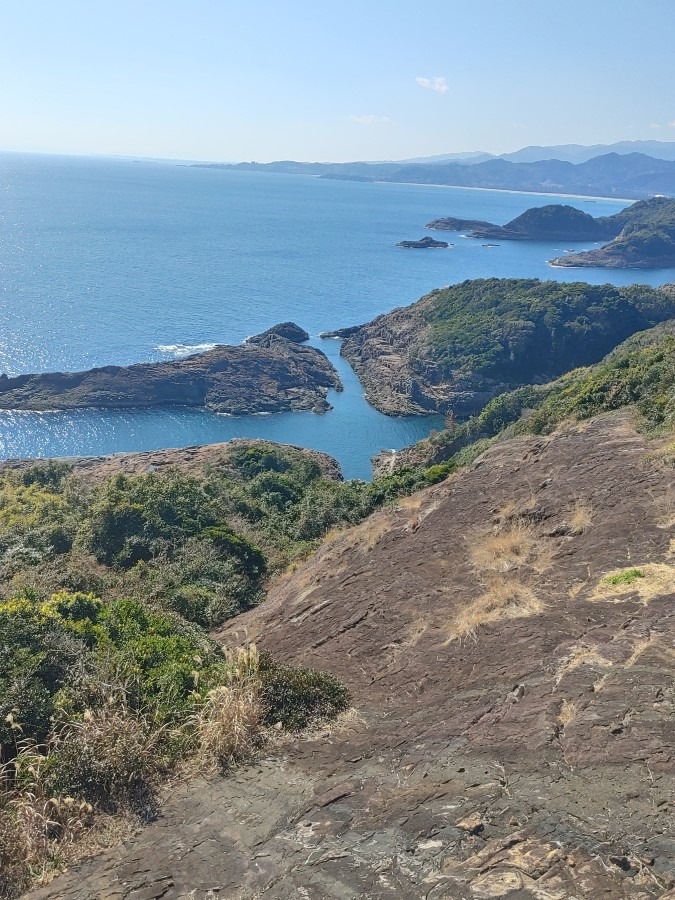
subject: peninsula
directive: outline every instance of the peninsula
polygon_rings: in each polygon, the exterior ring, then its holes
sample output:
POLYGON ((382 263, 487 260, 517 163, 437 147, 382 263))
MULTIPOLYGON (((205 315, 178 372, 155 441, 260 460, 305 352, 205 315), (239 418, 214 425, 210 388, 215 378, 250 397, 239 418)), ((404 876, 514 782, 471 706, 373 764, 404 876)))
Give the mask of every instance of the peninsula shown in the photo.
POLYGON ((577 367, 594 363, 631 335, 675 316, 675 295, 665 290, 636 285, 625 288, 579 282, 569 284, 533 279, 492 279, 469 280, 428 294, 411 306, 398 308, 362 326, 351 327, 324 335, 343 339, 341 354, 349 361, 364 386, 368 401, 382 412, 392 415, 426 414, 452 411, 460 416, 475 415, 496 395, 526 384, 543 383, 577 367))
POLYGON ((551 261, 554 266, 585 266, 653 268, 675 266, 675 200, 664 197, 655 197, 635 203, 614 215, 596 218, 569 205, 552 204, 528 210, 504 225, 477 220, 444 217, 428 222, 427 228, 443 231, 466 231, 472 238, 532 241, 611 241, 605 246, 589 251, 569 254, 551 261))
POLYGON ((336 370, 321 351, 296 342, 307 338, 307 333, 292 323, 286 323, 250 339, 242 346, 218 346, 206 352, 178 360, 120 366, 107 366, 80 372, 61 372, 0 376, 0 408, 19 410, 66 410, 90 408, 114 409, 172 407, 200 407, 219 413, 238 415, 303 410, 324 411, 331 408, 325 396, 330 388, 341 390, 342 386, 336 370))

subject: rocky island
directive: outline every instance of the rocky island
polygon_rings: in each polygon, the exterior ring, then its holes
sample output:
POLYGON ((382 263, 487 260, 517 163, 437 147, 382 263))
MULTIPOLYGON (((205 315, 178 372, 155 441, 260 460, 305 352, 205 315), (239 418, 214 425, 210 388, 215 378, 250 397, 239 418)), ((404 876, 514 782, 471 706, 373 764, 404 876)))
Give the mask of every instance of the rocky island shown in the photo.
POLYGON ((101 367, 81 372, 66 372, 27 374, 11 377, 0 375, 0 408, 18 410, 66 410, 90 408, 110 409, 172 407, 201 407, 215 412, 236 415, 302 410, 322 411, 331 408, 325 396, 330 388, 341 390, 342 386, 337 372, 322 351, 298 344, 309 335, 293 323, 285 323, 248 340, 243 346, 217 346, 209 351, 173 361, 101 367))
POLYGON ((675 266, 675 200, 664 197, 656 197, 633 204, 615 215, 595 218, 569 205, 552 204, 530 209, 504 225, 475 220, 444 217, 428 222, 427 228, 444 231, 464 231, 472 238, 541 241, 611 241, 601 248, 560 257, 551 261, 551 265, 563 267, 619 267, 654 268, 675 266))
POLYGON ((477 413, 496 395, 524 384, 542 383, 579 366, 595 363, 630 335, 675 316, 675 296, 667 291, 639 285, 621 289, 610 285, 595 286, 581 282, 566 284, 529 279, 478 279, 431 292, 412 306, 399 308, 364 325, 346 328, 324 336, 343 338, 341 353, 351 364, 365 388, 367 400, 380 411, 392 415, 426 414, 451 411, 463 417, 477 413))
POLYGON ((525 240, 599 240, 611 237, 618 232, 609 224, 569 205, 551 204, 546 206, 529 209, 503 226, 484 221, 443 217, 429 222, 425 227, 436 230, 467 232, 469 237, 484 239, 525 240))
POLYGON ((447 242, 436 240, 427 236, 419 240, 401 241, 395 245, 400 248, 411 249, 446 248, 450 246, 448 242, 447 242))

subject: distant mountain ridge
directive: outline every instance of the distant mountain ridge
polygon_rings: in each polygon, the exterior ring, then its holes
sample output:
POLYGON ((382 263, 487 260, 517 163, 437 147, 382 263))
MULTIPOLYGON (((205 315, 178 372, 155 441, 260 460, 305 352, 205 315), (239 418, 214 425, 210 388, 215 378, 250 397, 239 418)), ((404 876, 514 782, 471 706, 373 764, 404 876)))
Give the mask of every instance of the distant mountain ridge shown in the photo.
POLYGON ((447 162, 460 162, 466 164, 474 164, 491 159, 504 159, 511 162, 535 162, 553 159, 575 163, 585 162, 595 157, 609 153, 624 155, 637 152, 659 159, 675 161, 675 141, 639 140, 631 141, 627 140, 609 144, 584 145, 580 144, 544 145, 530 145, 513 152, 498 154, 482 151, 459 152, 400 160, 399 164, 435 164, 447 162))
POLYGON ((415 183, 531 192, 641 199, 656 195, 675 196, 675 160, 657 159, 642 153, 625 153, 611 152, 576 164, 565 160, 552 159, 529 162, 513 162, 504 158, 492 158, 480 162, 464 161, 403 164, 395 162, 307 163, 287 160, 270 163, 200 164, 200 167, 220 168, 229 170, 311 175, 330 179, 398 183, 415 183))

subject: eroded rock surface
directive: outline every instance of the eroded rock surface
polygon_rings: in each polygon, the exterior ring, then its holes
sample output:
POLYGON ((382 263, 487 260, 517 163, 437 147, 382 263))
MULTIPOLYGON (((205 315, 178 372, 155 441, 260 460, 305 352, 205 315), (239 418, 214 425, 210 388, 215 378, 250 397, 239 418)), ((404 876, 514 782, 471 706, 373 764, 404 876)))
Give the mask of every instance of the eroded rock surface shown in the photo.
POLYGON ((173 787, 158 820, 122 846, 87 862, 31 896, 38 898, 247 898, 367 898, 555 900, 670 897, 675 881, 674 789, 674 638, 673 473, 623 416, 611 415, 548 437, 526 437, 496 445, 469 469, 332 539, 316 556, 274 587, 266 603, 232 622, 220 635, 229 645, 252 639, 285 660, 329 670, 350 685, 355 709, 340 724, 292 742, 230 777, 173 787), (638 584, 611 585, 607 573, 638 567, 645 573, 638 584), (500 582, 511 584, 512 594, 498 592, 500 582))
POLYGON ((216 412, 236 415, 297 410, 330 408, 325 396, 330 388, 342 389, 337 371, 321 351, 297 343, 297 335, 290 341, 272 329, 242 346, 220 346, 203 353, 172 361, 121 366, 107 366, 81 372, 25 374, 14 377, 0 376, 0 408, 27 410, 106 408, 202 407, 216 412))

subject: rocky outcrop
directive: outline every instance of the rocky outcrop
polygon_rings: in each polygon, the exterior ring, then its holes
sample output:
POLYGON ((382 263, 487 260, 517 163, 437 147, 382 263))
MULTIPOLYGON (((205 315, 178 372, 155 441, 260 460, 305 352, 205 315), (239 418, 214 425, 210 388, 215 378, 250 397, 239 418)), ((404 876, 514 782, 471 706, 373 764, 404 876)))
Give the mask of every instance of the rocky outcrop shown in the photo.
POLYGON ((315 462, 319 467, 324 477, 340 482, 343 476, 338 462, 330 456, 321 452, 295 446, 261 440, 236 439, 226 442, 172 449, 162 449, 139 452, 123 452, 101 456, 63 457, 51 460, 21 459, 0 460, 0 473, 5 470, 21 471, 50 461, 70 465, 78 476, 85 476, 88 480, 99 482, 117 474, 138 475, 175 469, 196 476, 202 475, 206 470, 221 469, 228 470, 231 466, 231 457, 233 453, 250 447, 279 448, 315 462))
POLYGON ((571 369, 596 362, 628 336, 675 315, 674 295, 649 288, 635 289, 645 295, 641 298, 631 289, 587 285, 581 282, 571 287, 530 279, 477 279, 432 292, 410 306, 398 308, 362 326, 342 329, 325 335, 342 339, 341 354, 349 361, 363 385, 368 402, 387 415, 404 415, 454 412, 459 417, 474 415, 497 395, 521 385, 547 382, 571 369))
POLYGON ((627 226, 616 239, 599 249, 571 254, 551 260, 551 265, 558 267, 597 267, 620 268, 666 268, 675 267, 675 220, 672 226, 660 228, 640 228, 636 226, 627 226))
POLYGON ((350 686, 355 709, 338 724, 280 746, 253 765, 221 778, 174 785, 157 821, 118 848, 104 852, 30 896, 66 900, 207 897, 228 900, 323 898, 395 900, 599 900, 666 900, 675 884, 673 717, 675 664, 672 623, 675 600, 671 535, 660 499, 670 496, 672 473, 652 457, 655 446, 637 435, 623 417, 609 416, 547 438, 529 437, 498 445, 465 471, 333 538, 313 558, 275 585, 265 603, 229 624, 220 637, 230 647, 251 639, 287 662, 329 670, 350 686), (491 607, 501 613, 460 640, 455 625, 467 611, 491 607), (612 586, 607 574, 635 567, 645 572, 638 585, 612 586), (514 551, 490 574, 490 536, 514 551))
POLYGON ((341 389, 339 376, 322 351, 287 340, 273 329, 241 346, 218 346, 204 353, 173 361, 122 366, 108 366, 81 372, 29 374, 12 377, 0 376, 0 408, 27 410, 102 408, 202 407, 213 411, 232 415, 330 408, 325 396, 330 388, 341 389))
POLYGON ((441 248, 447 248, 451 245, 446 242, 436 240, 427 236, 419 240, 413 241, 402 241, 396 244, 397 247, 408 249, 418 249, 441 248))
POLYGON ((606 218, 597 220, 588 214, 568 205, 551 204, 546 206, 531 208, 505 225, 497 225, 489 222, 443 217, 430 222, 425 226, 431 229, 449 231, 467 231, 470 237, 485 239, 497 238, 507 240, 562 240, 577 241, 588 240, 595 241, 614 237, 621 229, 620 224, 614 224, 606 218))
POLYGON ((293 322, 285 322, 276 325, 257 335, 252 336, 246 339, 245 344, 254 344, 264 346, 270 346, 270 339, 276 336, 295 343, 302 343, 310 339, 309 333, 293 322))

